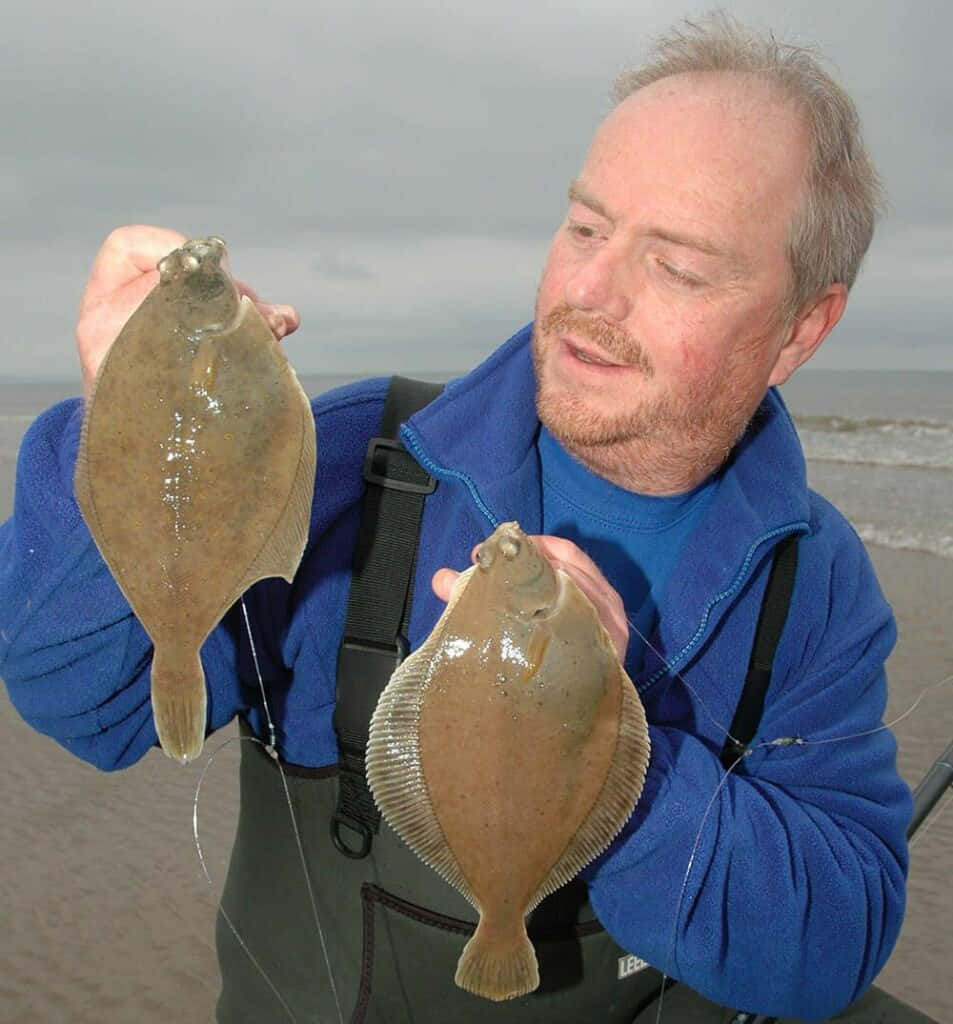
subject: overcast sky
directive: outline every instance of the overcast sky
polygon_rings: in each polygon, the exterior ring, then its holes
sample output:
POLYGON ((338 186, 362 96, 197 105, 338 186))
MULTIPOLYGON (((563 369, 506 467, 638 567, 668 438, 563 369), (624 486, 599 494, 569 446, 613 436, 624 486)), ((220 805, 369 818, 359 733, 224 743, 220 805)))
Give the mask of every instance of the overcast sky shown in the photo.
MULTIPOLYGON (((645 0, 482 0, 475 2, 276 0, 269 4, 210 0, 160 0, 147 4, 97 0, 6 0, 0 42, 0 299, 7 314, 0 342, 0 374, 71 376, 77 372, 72 337, 75 310, 91 260, 110 227, 131 221, 162 224, 192 235, 219 234, 228 241, 233 269, 269 298, 298 305, 304 325, 285 345, 299 373, 461 370, 475 363, 531 316, 535 288, 550 236, 563 215, 567 183, 578 170, 618 69, 638 61, 649 38, 679 18, 711 7, 645 0)), ((947 0, 805 0, 737 0, 723 6, 793 42, 817 44, 861 110, 869 145, 892 203, 842 321, 811 365, 834 368, 953 368, 953 76, 949 45, 953 14, 947 0)))

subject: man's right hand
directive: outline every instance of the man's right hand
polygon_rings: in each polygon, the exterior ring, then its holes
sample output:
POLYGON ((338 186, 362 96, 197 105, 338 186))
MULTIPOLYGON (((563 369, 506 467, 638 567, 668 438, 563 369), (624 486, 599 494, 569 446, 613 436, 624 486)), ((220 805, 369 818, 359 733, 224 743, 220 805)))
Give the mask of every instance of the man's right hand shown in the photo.
MULTIPOLYGON (((106 353, 128 319, 158 282, 157 262, 187 241, 187 237, 179 232, 158 227, 135 225, 116 229, 106 238, 95 259, 80 305, 76 333, 85 397, 89 398, 93 383, 106 353)), ((243 282, 236 280, 239 293, 250 296, 279 339, 295 330, 301 321, 297 313, 291 306, 266 304, 243 282)))
MULTIPOLYGON (((629 639, 629 623, 622 599, 590 556, 569 539, 551 535, 532 535, 532 539, 541 553, 547 558, 554 567, 567 573, 592 603, 609 636, 620 662, 624 663, 629 639)), ((437 570, 432 579, 432 590, 442 601, 448 601, 460 572, 449 568, 442 568, 437 570)), ((476 545, 471 551, 471 561, 475 561, 480 545, 476 545)))

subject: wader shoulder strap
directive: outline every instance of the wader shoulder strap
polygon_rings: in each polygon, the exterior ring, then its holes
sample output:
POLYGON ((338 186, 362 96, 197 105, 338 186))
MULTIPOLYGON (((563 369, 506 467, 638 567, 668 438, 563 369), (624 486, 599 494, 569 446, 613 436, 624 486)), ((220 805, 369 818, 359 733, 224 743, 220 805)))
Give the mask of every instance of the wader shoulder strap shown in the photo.
POLYGON ((761 607, 748 668, 742 691, 721 756, 722 765, 728 770, 747 750, 758 729, 763 711, 766 693, 770 682, 775 652, 786 621, 795 579, 797 563, 797 534, 790 534, 781 540, 777 547, 761 607))
POLYGON ((391 381, 383 411, 379 435, 369 441, 363 471, 366 487, 354 556, 346 622, 338 657, 336 706, 333 720, 339 744, 339 797, 330 832, 335 846, 346 856, 361 858, 369 853, 373 835, 379 831, 380 816, 366 782, 364 761, 370 720, 381 691, 407 652, 406 638, 419 532, 425 498, 437 484, 403 447, 399 439, 400 424, 438 395, 443 386, 396 376, 391 381))

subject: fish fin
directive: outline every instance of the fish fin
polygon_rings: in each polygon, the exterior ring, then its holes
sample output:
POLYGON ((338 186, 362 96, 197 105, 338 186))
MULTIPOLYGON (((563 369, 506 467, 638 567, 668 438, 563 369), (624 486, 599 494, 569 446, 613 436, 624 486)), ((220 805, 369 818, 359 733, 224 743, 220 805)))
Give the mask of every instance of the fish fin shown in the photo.
POLYGON ((101 552, 105 544, 102 527, 93 496, 88 440, 90 424, 94 409, 93 403, 109 352, 108 352, 94 380, 90 394, 84 401, 79 444, 74 469, 73 481, 74 485, 74 495, 84 520, 101 552))
POLYGON ((431 662, 435 655, 439 631, 436 627, 429 639, 398 666, 380 697, 370 723, 366 762, 366 776, 372 794, 386 821, 423 861, 435 870, 473 905, 476 899, 471 886, 448 843, 433 806, 422 768, 418 728, 423 695, 430 678, 431 662))
POLYGON ((310 403, 290 365, 285 363, 282 371, 290 376, 289 382, 300 419, 300 433, 298 437, 298 462, 286 502, 268 538, 251 565, 238 589, 239 595, 258 580, 267 577, 280 576, 291 583, 300 563, 308 539, 316 473, 316 439, 314 421, 310 403))
POLYGON ((242 591, 259 579, 271 576, 280 576, 291 583, 300 563, 307 541, 310 523, 310 515, 314 492, 316 457, 315 434, 309 406, 308 419, 303 424, 298 465, 293 484, 283 511, 268 540, 249 569, 242 591))
POLYGON ((165 657, 160 647, 154 653, 151 674, 151 696, 154 719, 160 744, 168 756, 184 764, 197 758, 204 744, 206 728, 207 700, 204 673, 197 650, 192 659, 177 657, 173 660, 165 657))
POLYGON ((476 931, 465 946, 459 959, 455 975, 455 982, 460 988, 487 999, 500 1001, 516 997, 534 991, 539 985, 539 972, 535 952, 522 923, 508 935, 491 934, 482 917, 476 931))
POLYGON ((635 687, 623 669, 619 666, 622 702, 615 750, 606 777, 585 823, 574 836, 531 900, 528 910, 533 909, 546 897, 576 876, 582 868, 604 851, 618 834, 631 815, 641 795, 650 756, 650 741, 644 709, 635 687))

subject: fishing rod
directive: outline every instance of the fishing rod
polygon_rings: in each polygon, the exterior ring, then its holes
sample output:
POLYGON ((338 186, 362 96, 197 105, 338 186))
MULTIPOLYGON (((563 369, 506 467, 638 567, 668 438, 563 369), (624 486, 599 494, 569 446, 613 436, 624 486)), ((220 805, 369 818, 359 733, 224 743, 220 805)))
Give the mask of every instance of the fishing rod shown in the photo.
MULTIPOLYGON (((953 786, 953 742, 951 742, 920 781, 913 793, 914 806, 907 832, 907 840, 911 839, 947 790, 953 786)), ((730 1024, 776 1024, 780 1019, 776 1017, 738 1011, 731 1019, 730 1024)))
POLYGON ((907 832, 907 839, 911 839, 924 820, 930 813, 946 790, 953 785, 953 742, 951 742, 922 779, 914 791, 914 809, 907 832))

